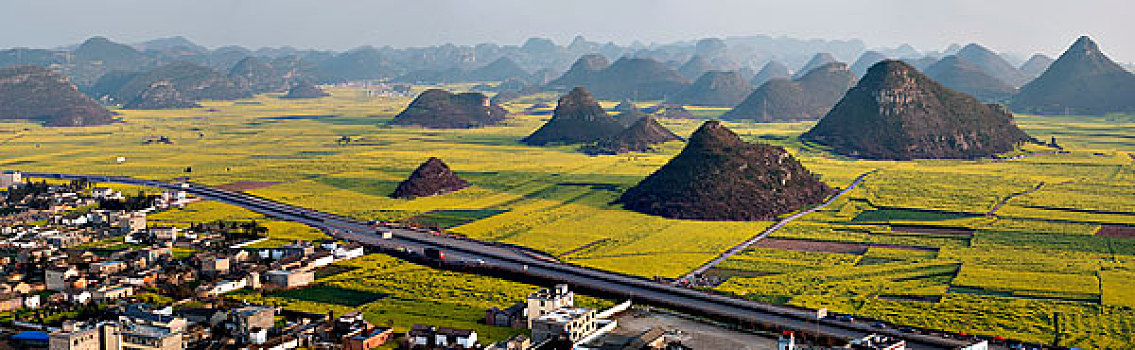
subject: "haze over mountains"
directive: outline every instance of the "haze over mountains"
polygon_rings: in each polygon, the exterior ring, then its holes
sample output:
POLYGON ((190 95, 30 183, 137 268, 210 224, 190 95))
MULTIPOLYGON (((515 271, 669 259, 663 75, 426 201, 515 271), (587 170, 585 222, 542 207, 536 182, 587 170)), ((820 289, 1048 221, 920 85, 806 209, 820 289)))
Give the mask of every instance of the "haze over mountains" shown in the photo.
MULTIPOLYGON (((387 80, 414 83, 435 83, 504 81, 498 102, 543 89, 565 91, 581 85, 601 99, 665 100, 689 105, 736 107, 749 92, 778 77, 803 77, 814 68, 834 61, 851 62, 851 74, 862 75, 865 68, 885 58, 901 59, 947 86, 987 101, 1010 102, 1018 89, 1044 73, 1052 62, 1044 55, 1035 55, 1026 61, 1021 57, 999 54, 981 44, 953 45, 940 51, 922 52, 908 45, 868 50, 861 41, 813 40, 754 36, 706 39, 671 43, 622 45, 594 42, 578 36, 565 46, 547 39, 532 38, 519 45, 482 44, 470 46, 446 45, 402 49, 362 47, 344 52, 274 48, 249 49, 231 45, 210 50, 181 37, 164 38, 131 45, 96 36, 76 45, 58 49, 0 49, 0 66, 29 65, 46 67, 65 76, 91 98, 112 106, 130 104, 130 108, 184 108, 202 100, 223 100, 243 98, 262 93, 284 93, 297 86, 294 97, 319 96, 313 85, 360 80, 387 80)), ((1127 110, 1123 103, 1111 101, 1124 92, 1126 68, 1103 57, 1108 63, 1094 64, 1107 69, 1095 77, 1109 82, 1080 82, 1099 90, 1078 107, 1067 101, 1045 107, 1035 100, 1039 90, 1033 86, 1010 106, 1038 113, 1082 113, 1097 114, 1127 110)), ((1050 87, 1082 78, 1053 73, 1046 80, 1050 87)), ((790 87, 781 82, 773 86, 790 87)))

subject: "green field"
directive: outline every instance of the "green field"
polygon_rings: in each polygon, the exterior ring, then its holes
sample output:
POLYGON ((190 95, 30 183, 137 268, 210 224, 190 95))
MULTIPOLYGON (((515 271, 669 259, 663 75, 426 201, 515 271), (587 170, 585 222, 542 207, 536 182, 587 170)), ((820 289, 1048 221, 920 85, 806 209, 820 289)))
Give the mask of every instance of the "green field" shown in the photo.
MULTIPOLYGON (((717 289, 759 299, 832 310, 913 325, 982 334, 995 334, 1068 346, 1121 348, 1135 346, 1129 338, 1135 331, 1131 277, 1135 272, 1135 239, 1092 236, 1101 224, 1135 224, 1135 116, 1116 115, 1103 117, 1018 117, 1018 123, 1038 139, 1056 136, 1069 153, 1045 154, 1005 161, 975 160, 862 161, 836 156, 795 139, 813 123, 725 123, 745 138, 784 146, 832 186, 844 187, 860 174, 878 169, 845 198, 774 233, 771 237, 809 242, 837 242, 861 246, 861 253, 754 248, 718 266, 730 279, 717 289), (992 216, 985 215, 1002 199, 1039 185, 1038 190, 1012 198, 992 216)), ((162 180, 184 177, 213 186, 245 181, 269 184, 247 192, 288 203, 363 219, 399 219, 446 227, 471 238, 515 244, 542 250, 574 263, 643 276, 678 277, 769 226, 772 222, 707 222, 672 220, 628 212, 608 203, 681 150, 680 142, 667 143, 656 153, 588 157, 571 147, 528 147, 517 142, 549 117, 522 113, 532 103, 555 99, 550 95, 520 100, 507 106, 514 114, 504 126, 465 130, 436 130, 382 125, 410 101, 410 97, 376 97, 356 88, 334 87, 332 97, 314 100, 280 100, 270 95, 256 96, 257 105, 207 101, 204 108, 172 111, 120 111, 123 123, 87 128, 46 128, 25 123, 0 123, 0 169, 119 175, 162 180), (474 186, 441 196, 406 200, 387 197, 399 182, 430 155, 440 157, 474 186), (173 145, 142 145, 143 138, 168 135, 173 145), (336 142, 342 135, 353 138, 348 146, 336 142)), ((225 218, 250 218, 267 222, 274 244, 295 239, 316 239, 323 234, 294 224, 271 221, 236 208, 205 202, 154 216, 154 221, 179 222, 225 218)), ((681 136, 690 134, 702 120, 661 120, 681 136)), ((724 111, 719 109, 692 109, 697 116, 712 117, 724 111)), ((389 297, 367 304, 375 313, 389 297)), ((364 266, 357 273, 379 273, 380 269, 364 266)), ((1017 154, 1049 149, 1030 146, 1017 154)), ((323 303, 280 296, 298 303, 323 303)))

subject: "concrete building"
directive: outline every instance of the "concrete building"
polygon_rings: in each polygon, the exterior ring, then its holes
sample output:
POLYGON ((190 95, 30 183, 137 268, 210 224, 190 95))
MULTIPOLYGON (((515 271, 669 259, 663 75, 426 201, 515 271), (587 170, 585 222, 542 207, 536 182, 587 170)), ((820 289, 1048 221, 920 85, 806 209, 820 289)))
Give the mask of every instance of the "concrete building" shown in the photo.
POLYGON ((292 271, 286 270, 274 270, 267 272, 264 276, 265 283, 268 287, 286 289, 304 286, 313 282, 315 278, 313 271, 308 271, 296 270, 292 271))
POLYGON ((96 187, 91 189, 91 196, 98 199, 119 199, 123 197, 120 192, 110 188, 106 187, 96 187))
POLYGON ((231 262, 230 258, 225 256, 209 255, 201 257, 201 271, 205 273, 222 274, 229 272, 231 262))
POLYGON ((113 350, 122 349, 119 335, 118 334, 119 327, 115 324, 111 323, 104 323, 96 325, 90 325, 73 322, 65 322, 61 330, 53 332, 49 335, 49 350, 113 350))
POLYGON ((148 231, 155 239, 165 241, 171 241, 176 240, 177 236, 181 231, 181 229, 177 227, 167 226, 157 226, 148 228, 148 231))
POLYGON ((255 343, 260 337, 260 333, 274 327, 276 309, 271 307, 263 306, 246 306, 231 311, 229 315, 229 323, 230 331, 243 343, 255 343))
POLYGON ((412 348, 424 347, 427 348, 473 348, 477 346, 477 339, 478 335, 475 330, 465 329, 459 329, 444 327, 435 327, 418 324, 415 324, 407 334, 407 343, 412 348))
POLYGON ((9 187, 24 183, 23 182, 22 175, 19 171, 5 171, 2 173, 0 173, 0 189, 6 189, 9 187))
POLYGON ((107 261, 94 263, 90 264, 90 271, 105 275, 117 273, 126 269, 127 265, 121 261, 113 261, 107 261))
POLYGON ((489 309, 486 314, 485 320, 487 324, 503 327, 526 328, 528 324, 527 321, 527 302, 519 302, 504 309, 500 309, 496 307, 489 309))
POLYGON ((852 340, 846 348, 868 350, 903 350, 907 349, 907 345, 904 340, 887 336, 875 334, 870 335, 860 339, 852 340))
POLYGON ((537 344, 549 339, 563 339, 575 343, 599 329, 594 309, 567 307, 545 314, 534 321, 532 329, 532 341, 537 344))
POLYGON ((121 342, 123 350, 180 350, 185 349, 181 332, 174 332, 167 328, 147 325, 143 325, 139 324, 126 327, 121 331, 121 342))
POLYGON ((574 293, 570 291, 568 285, 564 284, 558 284, 552 289, 541 289, 529 294, 527 301, 527 327, 532 329, 534 321, 544 315, 562 308, 569 308, 574 307, 574 293))
POLYGON ((350 245, 334 247, 333 252, 336 259, 350 259, 363 256, 365 253, 364 247, 360 245, 356 244, 350 244, 350 245))
POLYGON ((22 308, 24 307, 24 298, 17 296, 8 296, 4 297, 0 297, 0 312, 5 312, 22 308))
POLYGON ((102 286, 93 291, 92 297, 95 301, 102 302, 122 299, 134 295, 134 287, 127 285, 115 285, 111 286, 102 286))
POLYGON ((74 266, 67 266, 65 267, 54 267, 45 269, 45 283, 47 289, 59 291, 67 289, 70 285, 70 280, 79 277, 79 272, 74 266))
POLYGON ((488 349, 493 350, 523 350, 528 349, 532 346, 531 340, 528 336, 521 334, 513 337, 505 341, 497 342, 486 348, 488 349))
POLYGON ((386 344, 393 336, 393 330, 388 327, 374 327, 369 329, 361 328, 347 334, 342 338, 342 343, 345 350, 370 350, 386 344))
POLYGON ((129 235, 142 231, 146 229, 146 215, 142 213, 132 213, 128 215, 124 215, 119 218, 119 228, 121 233, 129 235))

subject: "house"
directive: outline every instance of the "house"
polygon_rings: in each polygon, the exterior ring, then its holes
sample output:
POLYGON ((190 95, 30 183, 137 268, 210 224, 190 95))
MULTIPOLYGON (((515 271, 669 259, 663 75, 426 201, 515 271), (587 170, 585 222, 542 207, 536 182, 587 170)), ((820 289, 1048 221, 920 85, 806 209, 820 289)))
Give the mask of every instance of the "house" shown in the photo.
POLYGON ((91 295, 94 300, 102 302, 122 299, 134 295, 134 287, 127 285, 115 285, 111 286, 102 286, 96 289, 91 295))
POLYGON ((418 324, 415 324, 407 334, 407 341, 409 346, 413 348, 417 347, 434 348, 474 348, 477 344, 477 332, 469 329, 459 329, 444 327, 435 327, 418 324))
POLYGON ((65 266, 63 267, 53 267, 45 269, 45 278, 46 288, 50 290, 55 290, 59 291, 67 289, 71 280, 79 277, 79 271, 73 266, 65 266))
POLYGON ((599 329, 595 311, 587 308, 565 307, 544 315, 535 320, 531 329, 533 342, 538 343, 551 339, 558 339, 567 340, 573 343, 577 342, 599 329))
POLYGON ((363 256, 365 253, 364 247, 358 244, 352 244, 344 246, 338 246, 332 249, 334 255, 336 259, 351 259, 363 256))
POLYGON ((185 191, 181 190, 163 190, 161 194, 161 198, 163 202, 168 206, 176 205, 182 203, 187 199, 187 195, 185 191))
POLYGON ((343 337, 342 342, 345 350, 370 350, 386 344, 393 336, 393 330, 388 327, 369 327, 367 328, 360 328, 349 333, 343 337))
POLYGON ((315 247, 304 242, 298 242, 296 243, 281 247, 270 249, 268 257, 275 260, 278 260, 290 257, 296 257, 301 258, 315 253, 315 247))
POLYGON ((42 304, 42 297, 39 295, 33 295, 24 297, 24 307, 30 309, 35 309, 39 308, 42 304))
MULTIPOLYGON (((541 289, 529 294, 527 301, 527 328, 532 328, 535 320, 546 314, 562 308, 569 308, 574 306, 574 295, 566 284, 558 284, 552 289, 541 289)), ((539 339, 535 342, 539 343, 539 339)))
POLYGON ((9 295, 7 296, 0 297, 0 312, 4 312, 24 308, 24 299, 18 296, 9 295))
POLYGON ((108 349, 117 349, 121 348, 121 338, 118 336, 119 326, 113 323, 101 323, 96 325, 92 325, 70 321, 65 321, 61 329, 50 333, 49 338, 49 349, 54 350, 85 350, 108 349))
POLYGON ((23 183, 22 173, 15 171, 5 171, 2 173, 0 173, 0 188, 5 189, 13 186, 18 185, 23 183))
POLYGON ((315 281, 314 271, 294 270, 273 270, 267 272, 264 276, 264 282, 268 287, 286 289, 304 286, 315 281))
POLYGON ((91 189, 91 196, 97 199, 121 199, 122 197, 121 192, 115 190, 107 187, 96 187, 91 189))
POLYGON ((130 214, 121 216, 118 221, 120 233, 129 235, 146 230, 146 215, 143 213, 132 213, 130 214))
POLYGON ((522 350, 529 349, 532 345, 531 340, 527 335, 519 334, 521 335, 516 335, 505 341, 498 342, 493 344, 486 349, 495 350, 522 350))
POLYGON ((470 329, 460 329, 445 327, 440 327, 436 329, 435 340, 435 345, 441 347, 475 348, 477 344, 477 332, 470 329))
MULTIPOLYGON (((249 305, 230 311, 227 326, 233 334, 237 336, 242 343, 248 343, 261 344, 265 341, 261 337, 261 332, 273 328, 275 324, 275 320, 276 308, 265 306, 249 305), (260 343, 255 343, 256 340, 260 340, 260 343)), ((266 338, 266 333, 262 335, 266 338)))
POLYGON ((122 349, 153 350, 179 350, 184 349, 184 345, 181 332, 174 332, 167 328, 142 324, 133 324, 123 328, 120 333, 122 349))
POLYGON ((196 294, 200 297, 206 298, 213 297, 243 288, 248 287, 248 278, 241 278, 243 279, 229 280, 224 280, 218 281, 211 285, 201 285, 196 290, 196 294))
POLYGON ((177 236, 181 231, 181 229, 177 227, 167 226, 156 226, 148 228, 148 232, 156 239, 162 241, 171 241, 176 240, 177 236))
POLYGON ((527 303, 523 302, 519 302, 507 308, 501 309, 494 307, 487 311, 485 320, 486 324, 504 327, 527 328, 527 303))
POLYGON ((228 318, 228 311, 209 307, 196 307, 194 308, 183 308, 178 311, 178 315, 185 318, 188 324, 197 324, 209 327, 215 327, 224 323, 228 318))
POLYGON ((205 273, 222 274, 229 272, 230 266, 230 258, 225 256, 209 255, 200 257, 201 265, 201 271, 205 273))
POLYGON ((315 269, 329 265, 335 261, 335 257, 333 256, 331 252, 320 252, 312 255, 308 262, 306 267, 309 269, 315 269))
POLYGON ((107 261, 103 262, 99 262, 91 264, 90 267, 91 272, 96 272, 100 274, 105 275, 115 274, 126 269, 127 265, 121 261, 107 261))
POLYGON ((85 304, 89 302, 92 298, 92 293, 85 291, 80 291, 75 293, 71 293, 67 294, 69 300, 74 303, 81 304, 85 304))
POLYGON ((846 348, 868 350, 903 350, 907 349, 907 345, 905 341, 901 339, 893 338, 888 336, 876 334, 872 334, 863 338, 852 340, 846 348))

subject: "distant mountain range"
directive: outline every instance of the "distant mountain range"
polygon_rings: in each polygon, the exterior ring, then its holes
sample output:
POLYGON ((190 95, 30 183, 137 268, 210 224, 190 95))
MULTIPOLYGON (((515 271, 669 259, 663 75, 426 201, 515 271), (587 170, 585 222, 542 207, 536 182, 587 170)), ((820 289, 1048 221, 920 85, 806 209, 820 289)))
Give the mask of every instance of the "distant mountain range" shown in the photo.
MULTIPOLYGON (((153 83, 166 79, 186 101, 239 98, 265 92, 283 92, 299 83, 320 84, 364 80, 389 80, 413 83, 442 83, 464 81, 511 81, 530 90, 546 87, 568 90, 576 86, 586 86, 599 98, 666 99, 695 91, 686 89, 709 71, 735 72, 756 88, 771 79, 789 76, 800 77, 813 68, 831 62, 852 62, 851 71, 861 76, 870 65, 887 58, 904 60, 924 72, 944 57, 955 56, 968 64, 939 66, 960 73, 951 77, 979 76, 971 68, 1013 88, 1024 86, 1047 69, 1052 60, 1040 55, 1025 61, 1023 56, 1000 54, 979 44, 953 45, 941 51, 920 51, 909 45, 868 50, 860 40, 805 40, 757 35, 744 37, 715 38, 648 45, 636 42, 629 45, 594 42, 578 36, 565 46, 544 38, 532 38, 519 45, 480 44, 474 45, 442 45, 408 48, 376 47, 366 46, 342 52, 298 49, 290 47, 252 49, 236 46, 208 48, 183 37, 161 38, 128 45, 102 37, 93 37, 77 45, 50 49, 20 48, 0 50, 0 67, 29 65, 47 68, 66 77, 87 95, 106 104, 119 105, 133 100, 153 83)), ((991 92, 999 101, 1005 91, 1000 85, 991 92)), ((717 105, 737 99, 729 96, 707 103, 717 105)), ((947 86, 960 87, 974 84, 953 82, 947 86)), ((1132 70, 1131 64, 1115 64, 1122 69, 1132 70)), ((704 82, 725 81, 720 75, 704 82)), ((978 86, 999 85, 989 81, 978 86)), ((731 85, 737 76, 728 76, 731 85)), ((986 92, 968 91, 982 96, 986 92)))

